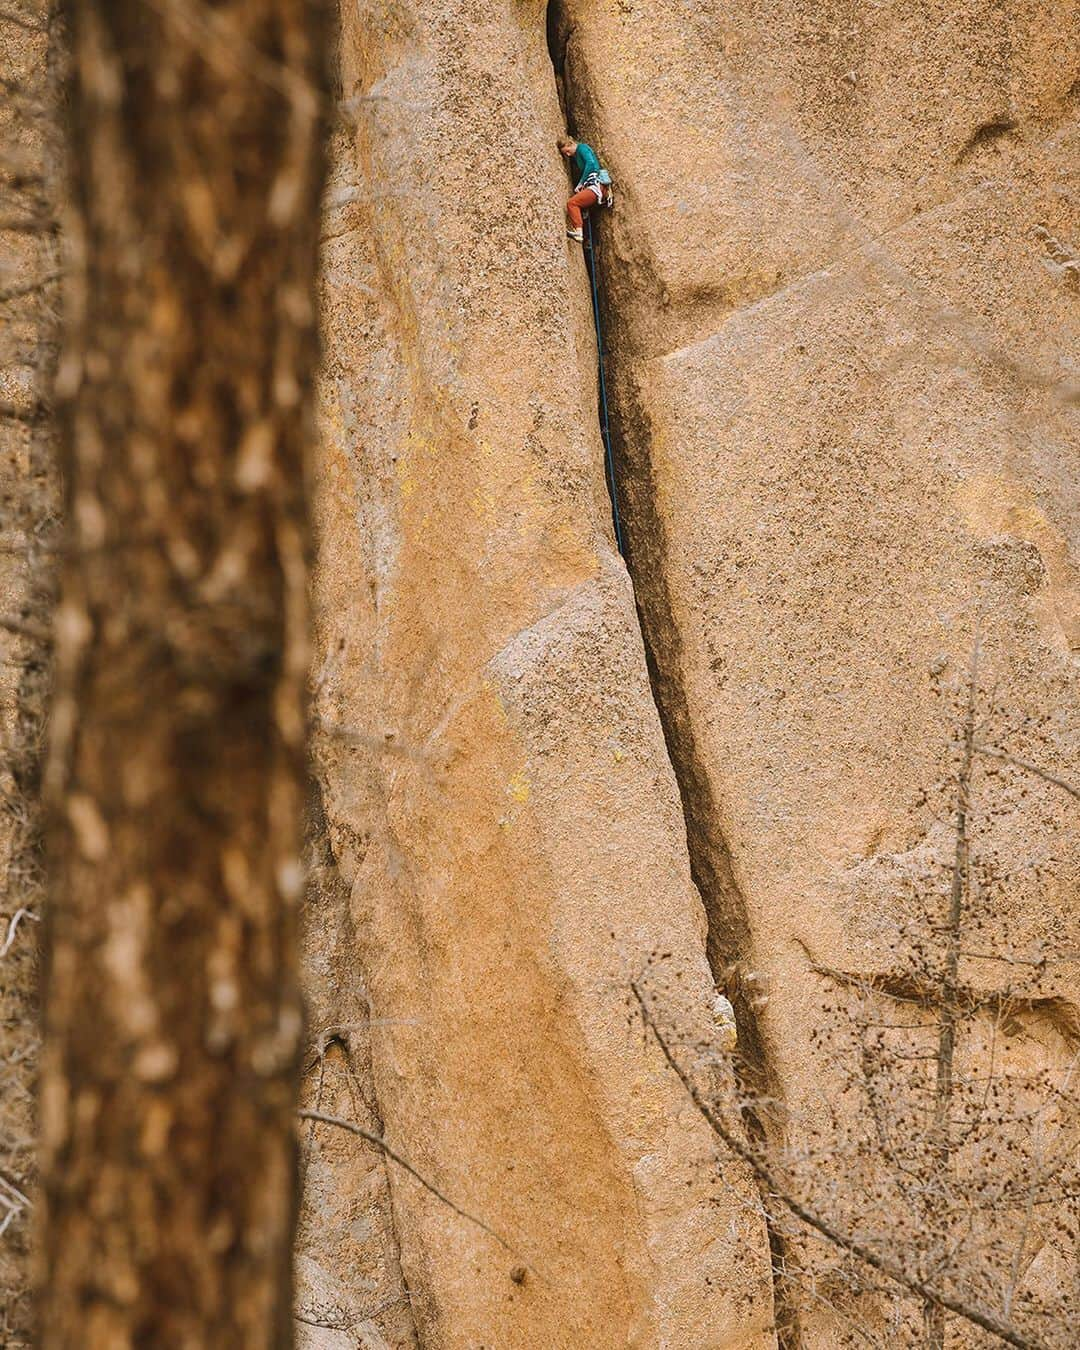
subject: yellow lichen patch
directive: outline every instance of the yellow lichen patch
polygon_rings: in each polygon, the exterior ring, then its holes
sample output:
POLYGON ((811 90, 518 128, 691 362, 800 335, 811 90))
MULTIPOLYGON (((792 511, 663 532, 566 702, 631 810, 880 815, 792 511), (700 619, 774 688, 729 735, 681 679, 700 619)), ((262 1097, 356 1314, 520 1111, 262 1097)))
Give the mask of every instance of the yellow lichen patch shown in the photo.
POLYGON ((500 727, 506 727, 510 724, 504 703, 500 692, 492 682, 486 678, 481 681, 481 691, 495 711, 500 727))
POLYGON ((516 530, 519 539, 525 540, 538 529, 539 525, 550 505, 546 497, 543 483, 537 468, 534 466, 529 468, 518 481, 516 487, 516 530))
POLYGON ((527 802, 530 794, 530 786, 526 775, 522 772, 518 772, 510 779, 506 789, 507 795, 514 801, 520 804, 527 802))
POLYGON ((409 469, 407 462, 403 459, 399 459, 395 469, 400 492, 403 499, 408 500, 416 490, 416 483, 409 469))
POLYGON ((413 469, 418 459, 426 455, 430 457, 435 454, 436 448, 432 438, 413 429, 409 433, 401 447, 395 466, 395 472, 402 498, 407 501, 415 492, 418 485, 413 469))
POLYGON ((470 501, 470 508, 475 516, 479 518, 489 517, 495 513, 499 504, 499 479, 505 476, 505 469, 493 448, 487 441, 473 441, 470 449, 471 457, 477 473, 476 483, 470 501))

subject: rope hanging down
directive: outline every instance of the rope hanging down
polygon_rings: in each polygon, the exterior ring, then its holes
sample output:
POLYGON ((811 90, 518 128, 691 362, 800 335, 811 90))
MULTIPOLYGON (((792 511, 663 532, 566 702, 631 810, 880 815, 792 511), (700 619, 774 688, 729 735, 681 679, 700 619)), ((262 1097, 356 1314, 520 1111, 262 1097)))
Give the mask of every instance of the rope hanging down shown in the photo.
POLYGON ((611 438, 605 372, 605 353, 599 296, 593 221, 593 211, 585 215, 585 227, 587 234, 585 245, 585 253, 590 277, 598 358, 598 379, 600 426, 604 445, 609 491, 615 536, 620 555, 626 556, 624 547, 618 503, 614 461, 611 438))

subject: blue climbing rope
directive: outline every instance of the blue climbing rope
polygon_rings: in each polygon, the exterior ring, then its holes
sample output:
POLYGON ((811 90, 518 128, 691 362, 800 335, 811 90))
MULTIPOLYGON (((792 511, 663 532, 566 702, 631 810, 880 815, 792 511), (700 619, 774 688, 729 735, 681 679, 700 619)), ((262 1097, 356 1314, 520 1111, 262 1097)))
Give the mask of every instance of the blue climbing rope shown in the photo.
POLYGON ((600 424, 604 445, 615 536, 620 555, 625 556, 618 502, 614 460, 611 438, 605 372, 605 353, 599 296, 592 216, 591 210, 585 217, 587 234, 585 250, 591 285, 598 358, 598 380, 600 407, 600 424))

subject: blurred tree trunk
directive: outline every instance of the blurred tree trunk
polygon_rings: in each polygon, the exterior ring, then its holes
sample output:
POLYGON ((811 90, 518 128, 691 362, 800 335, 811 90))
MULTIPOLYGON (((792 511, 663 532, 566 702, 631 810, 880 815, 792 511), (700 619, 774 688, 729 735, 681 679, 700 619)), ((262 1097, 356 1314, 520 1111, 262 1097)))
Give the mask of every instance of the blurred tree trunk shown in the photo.
POLYGON ((65 346, 57 379, 69 531, 56 628, 57 681, 45 785, 53 885, 47 952, 41 1097, 44 1210, 38 1276, 42 1344, 46 1347, 263 1347, 291 1342, 291 1243, 295 1204, 295 1091, 301 1015, 294 955, 305 756, 304 688, 307 664, 305 471, 316 347, 314 289, 323 150, 326 26, 321 5, 284 0, 77 0, 69 5, 71 199, 64 225, 69 257, 65 346))

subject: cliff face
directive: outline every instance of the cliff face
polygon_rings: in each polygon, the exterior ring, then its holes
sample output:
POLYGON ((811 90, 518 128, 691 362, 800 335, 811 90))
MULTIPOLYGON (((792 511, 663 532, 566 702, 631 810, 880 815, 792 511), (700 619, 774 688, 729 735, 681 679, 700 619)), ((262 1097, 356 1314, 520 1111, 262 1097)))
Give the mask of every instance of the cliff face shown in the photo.
MULTIPOLYGON (((1077 578, 1077 261, 1080 215, 1067 183, 1076 170, 1079 57, 1054 52, 1076 5, 944 6, 927 15, 891 7, 810 6, 791 0, 760 24, 751 5, 560 5, 555 47, 573 117, 604 148, 624 195, 603 256, 630 560, 695 857, 721 951, 742 920, 770 993, 764 1028, 775 1069, 789 1096, 812 1086, 810 954, 824 965, 873 972, 885 958, 881 941, 895 915, 887 893, 919 865, 930 828, 911 803, 940 773, 950 731, 937 688, 965 674, 978 630, 987 682, 1016 721, 1049 713, 1060 733, 1051 752, 1065 756, 1080 642, 1077 578)), ((1048 804, 1045 827, 1064 863, 1049 889, 1013 900, 1044 935, 1068 925, 1075 874, 1063 815, 1048 804)), ((999 848, 1014 864, 1038 849, 1030 818, 1004 816, 997 827, 999 848)))
MULTIPOLYGON (((340 132, 326 227, 324 445, 318 485, 319 770, 334 864, 348 897, 355 980, 318 1004, 327 1022, 371 1017, 369 1087, 388 1140, 498 1237, 461 1218, 393 1170, 378 1231, 395 1236, 414 1321, 377 1319, 379 1335, 437 1345, 772 1345, 768 1243, 747 1176, 722 1159, 628 1012, 627 982, 658 956, 672 977, 663 998, 686 1035, 705 1034, 718 984, 736 996, 743 1050, 795 1117, 812 1106, 822 1069, 810 1040, 828 995, 814 964, 868 975, 887 970, 899 895, 942 839, 913 800, 943 769, 951 726, 935 690, 965 672, 977 628, 999 700, 1017 717, 1048 712, 1061 756, 1076 692, 1077 257, 1077 61, 1058 42, 1080 19, 1079 5, 811 6, 686 3, 373 4, 342 9, 342 96, 354 122, 340 132), (595 411, 594 346, 581 252, 563 239, 559 80, 568 116, 614 171, 620 205, 599 227, 622 506, 633 582, 614 548, 595 411)), ((1053 878, 1017 888, 1011 918, 1075 951, 1075 841, 1048 791, 1037 824, 1004 809, 993 826, 1004 858, 1054 852, 1053 878)), ((314 1237, 311 1260, 327 1278, 348 1280, 340 1245, 314 1237)), ((1061 964, 1052 992, 1073 999, 1076 971, 1061 964)))
POLYGON ((343 139, 326 227, 325 448, 319 486, 320 773, 335 860, 348 885, 371 1017, 373 1079, 388 1138, 451 1197, 499 1233, 497 1238, 449 1211, 401 1174, 390 1174, 404 1276, 423 1340, 444 1345, 704 1344, 722 1326, 733 1345, 771 1344, 767 1246, 748 1180, 731 1164, 717 1186, 709 1136, 628 1015, 628 984, 655 952, 665 953, 686 1028, 707 1034, 715 989, 705 955, 705 913, 690 876, 678 791, 652 697, 629 578, 613 547, 593 397, 591 328, 579 254, 567 252, 560 213, 566 180, 551 143, 560 118, 541 5, 487 8, 456 3, 343 12, 342 97, 355 109, 356 131, 343 139))

